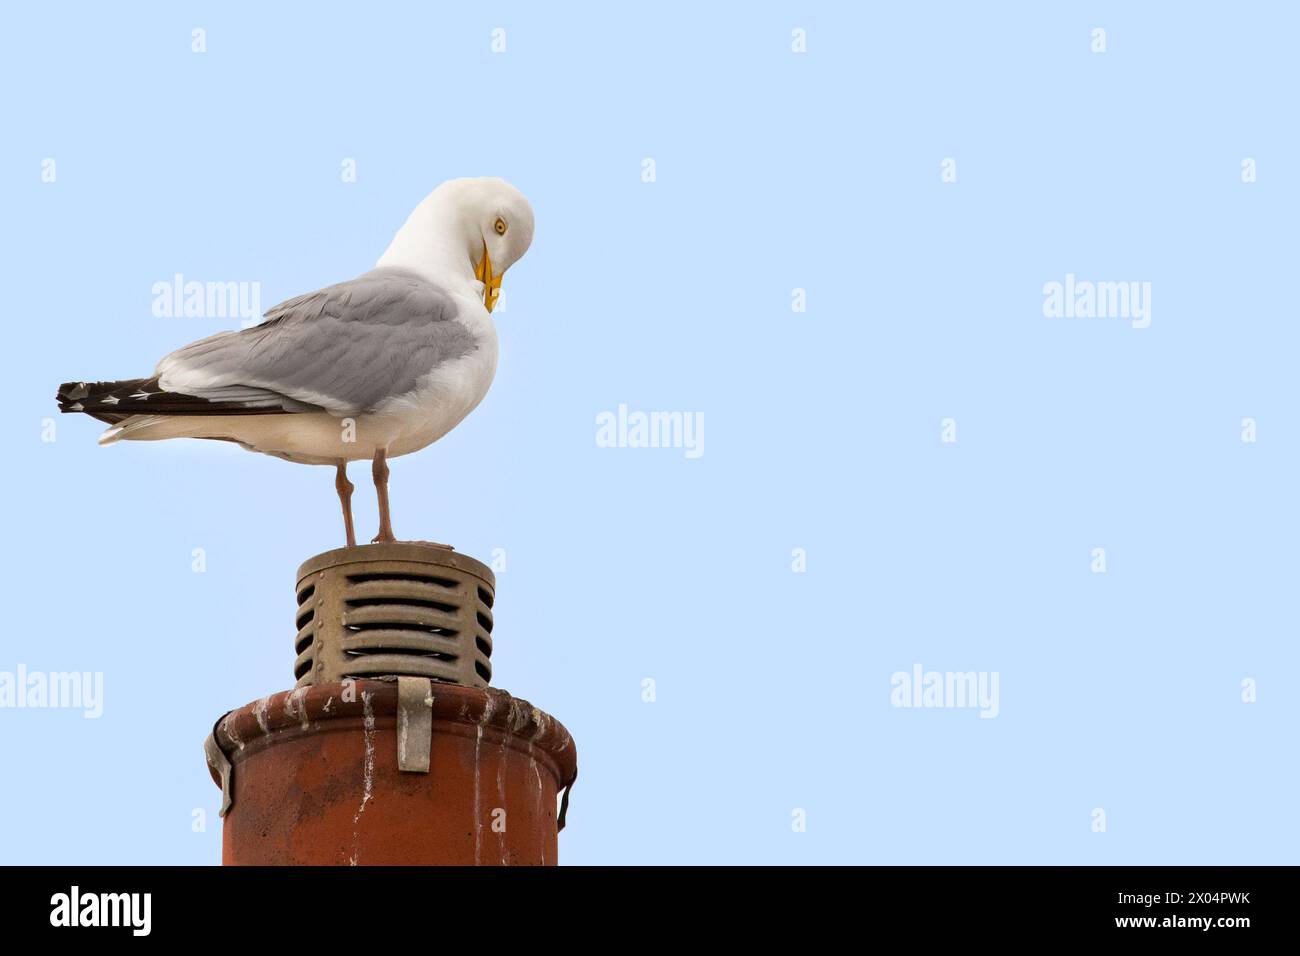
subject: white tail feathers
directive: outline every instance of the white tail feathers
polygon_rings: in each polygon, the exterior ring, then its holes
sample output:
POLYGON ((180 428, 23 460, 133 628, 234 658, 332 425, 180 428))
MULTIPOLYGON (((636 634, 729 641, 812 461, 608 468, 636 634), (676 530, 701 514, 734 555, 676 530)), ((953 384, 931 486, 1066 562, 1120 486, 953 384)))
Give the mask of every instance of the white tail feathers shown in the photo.
POLYGON ((100 446, 114 443, 120 440, 165 438, 173 436, 165 435, 136 434, 142 431, 166 422, 167 418, 163 416, 132 416, 111 427, 101 434, 97 441, 100 446))

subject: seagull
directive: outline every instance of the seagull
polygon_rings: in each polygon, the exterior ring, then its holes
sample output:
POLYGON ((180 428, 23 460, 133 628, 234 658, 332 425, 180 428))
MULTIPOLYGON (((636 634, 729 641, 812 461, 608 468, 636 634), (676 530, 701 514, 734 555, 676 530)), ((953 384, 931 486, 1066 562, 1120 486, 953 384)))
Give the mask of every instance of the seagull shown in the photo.
POLYGON ((61 412, 83 413, 110 424, 98 443, 187 437, 231 441, 249 450, 300 463, 334 466, 348 547, 356 544, 347 463, 369 459, 379 507, 379 542, 395 542, 389 508, 387 459, 418 451, 450 432, 481 402, 494 378, 498 354, 498 337, 490 315, 498 299, 503 274, 529 249, 535 228, 532 207, 517 189, 497 177, 445 181, 414 209, 373 269, 355 278, 280 303, 266 312, 263 323, 244 330, 219 332, 164 356, 151 377, 101 382, 66 382, 56 396, 61 412))

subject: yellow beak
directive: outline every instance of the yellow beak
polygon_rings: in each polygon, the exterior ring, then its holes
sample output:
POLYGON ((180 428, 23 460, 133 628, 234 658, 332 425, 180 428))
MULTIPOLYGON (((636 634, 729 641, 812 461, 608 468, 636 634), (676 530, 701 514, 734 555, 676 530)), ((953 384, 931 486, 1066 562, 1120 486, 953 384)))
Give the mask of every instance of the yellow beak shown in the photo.
POLYGON ((484 302, 487 312, 491 313, 498 299, 501 283, 501 276, 494 276, 486 242, 484 244, 482 260, 475 267, 475 277, 484 283, 484 302))

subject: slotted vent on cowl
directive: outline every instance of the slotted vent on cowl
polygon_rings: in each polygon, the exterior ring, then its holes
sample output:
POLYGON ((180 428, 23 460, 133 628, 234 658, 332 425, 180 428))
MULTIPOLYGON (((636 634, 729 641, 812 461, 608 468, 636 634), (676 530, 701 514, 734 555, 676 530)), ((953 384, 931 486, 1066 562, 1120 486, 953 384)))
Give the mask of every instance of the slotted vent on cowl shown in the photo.
POLYGON ((410 542, 365 545, 326 552, 303 563, 298 575, 294 673, 297 687, 358 677, 413 676, 466 686, 485 687, 490 683, 495 578, 490 569, 478 561, 445 548, 410 542))

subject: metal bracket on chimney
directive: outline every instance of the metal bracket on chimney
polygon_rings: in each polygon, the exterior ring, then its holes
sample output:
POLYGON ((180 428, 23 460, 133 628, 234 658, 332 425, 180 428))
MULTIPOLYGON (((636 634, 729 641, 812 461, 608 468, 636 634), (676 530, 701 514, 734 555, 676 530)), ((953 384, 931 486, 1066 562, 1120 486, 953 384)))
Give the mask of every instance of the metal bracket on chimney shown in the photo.
POLYGON ((232 773, 233 768, 229 760, 216 741, 215 731, 209 734, 204 744, 204 749, 208 764, 220 777, 222 796, 219 817, 225 818, 233 802, 232 773))
POLYGON ((569 807, 570 795, 573 784, 576 780, 576 772, 574 778, 564 787, 563 794, 557 820, 557 833, 564 830, 566 824, 567 814, 569 807))
POLYGON ((432 736, 432 720, 433 688, 432 681, 426 678, 398 676, 397 731, 397 752, 399 771, 426 773, 430 771, 432 736))

